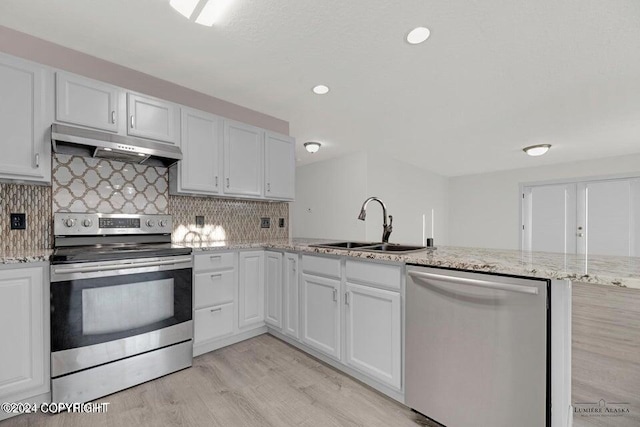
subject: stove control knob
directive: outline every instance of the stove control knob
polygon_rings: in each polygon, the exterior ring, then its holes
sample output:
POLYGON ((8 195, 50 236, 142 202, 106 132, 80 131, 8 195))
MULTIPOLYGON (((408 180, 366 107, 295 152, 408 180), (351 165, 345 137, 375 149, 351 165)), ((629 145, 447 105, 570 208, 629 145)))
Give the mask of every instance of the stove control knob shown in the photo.
POLYGON ((159 226, 164 228, 165 227, 167 226, 168 221, 166 220, 162 220, 159 222, 159 226))
POLYGON ((149 219, 146 221, 146 225, 149 227, 154 227, 155 225, 155 221, 151 219, 149 219))
POLYGON ((84 219, 82 223, 84 227, 90 227, 92 226, 92 222, 91 219, 84 219))
POLYGON ((70 228, 74 226, 76 222, 76 220, 72 218, 68 218, 63 221, 63 222, 66 227, 70 228))

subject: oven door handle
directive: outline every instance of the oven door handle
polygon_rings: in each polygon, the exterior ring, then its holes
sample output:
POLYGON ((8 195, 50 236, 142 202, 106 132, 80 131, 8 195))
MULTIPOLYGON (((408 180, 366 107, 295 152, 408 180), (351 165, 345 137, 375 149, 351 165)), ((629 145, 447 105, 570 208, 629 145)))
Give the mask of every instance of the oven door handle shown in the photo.
POLYGON ((56 267, 53 272, 56 274, 85 273, 115 270, 129 269, 145 267, 172 265, 191 264, 191 257, 185 257, 169 260, 150 261, 138 262, 132 262, 113 264, 94 265, 83 267, 56 267))

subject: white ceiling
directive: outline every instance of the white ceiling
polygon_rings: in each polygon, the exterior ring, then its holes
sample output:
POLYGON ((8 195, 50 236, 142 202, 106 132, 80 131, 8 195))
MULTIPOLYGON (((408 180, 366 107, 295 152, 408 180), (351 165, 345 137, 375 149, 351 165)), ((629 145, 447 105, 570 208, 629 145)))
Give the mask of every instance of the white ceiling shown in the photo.
POLYGON ((447 176, 556 163, 640 152, 640 3, 636 0, 485 0, 481 1, 371 0, 234 0, 220 24, 210 28, 191 23, 171 8, 168 0, 1 0, 0 24, 182 85, 290 121, 292 135, 297 138, 299 165, 359 150, 373 149, 447 176), (425 44, 413 46, 403 40, 407 32, 418 25, 431 28, 431 37, 425 44), (528 158, 520 148, 537 143, 553 143, 552 151, 540 158, 528 158), (319 140, 324 146, 315 156, 302 151, 303 141, 319 140), (312 95, 311 88, 318 83, 328 84, 332 91, 326 96, 312 95))

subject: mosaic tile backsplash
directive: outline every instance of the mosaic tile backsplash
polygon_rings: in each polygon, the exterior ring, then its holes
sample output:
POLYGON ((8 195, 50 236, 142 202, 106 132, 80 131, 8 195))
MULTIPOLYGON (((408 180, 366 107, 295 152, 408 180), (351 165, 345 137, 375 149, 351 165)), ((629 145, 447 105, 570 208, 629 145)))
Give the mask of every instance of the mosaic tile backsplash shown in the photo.
POLYGON ((24 251, 51 248, 52 243, 52 216, 51 187, 45 186, 0 183, 0 243, 4 250, 24 251), (10 230, 10 213, 26 213, 26 230, 10 230))
POLYGON ((288 238, 289 216, 288 203, 278 203, 253 201, 181 196, 171 196, 169 200, 169 213, 173 216, 174 228, 172 237, 175 243, 223 241, 243 242, 250 241, 263 241, 288 238), (260 217, 268 217, 271 221, 271 227, 263 229, 260 226, 260 217), (196 215, 204 216, 204 227, 196 227, 196 215), (280 218, 284 219, 284 227, 280 228, 277 223, 280 218))

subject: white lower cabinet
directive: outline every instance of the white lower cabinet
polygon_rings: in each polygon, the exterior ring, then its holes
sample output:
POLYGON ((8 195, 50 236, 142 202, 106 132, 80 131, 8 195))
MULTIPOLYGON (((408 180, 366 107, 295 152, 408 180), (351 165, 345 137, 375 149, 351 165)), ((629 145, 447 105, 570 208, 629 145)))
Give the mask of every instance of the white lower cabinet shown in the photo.
POLYGON ((283 260, 283 332, 288 335, 296 339, 300 339, 299 332, 299 282, 298 263, 299 258, 298 254, 289 253, 285 253, 283 260))
POLYGON ((195 311, 194 322, 194 345, 210 340, 221 338, 234 332, 234 303, 225 304, 199 309, 195 311))
MULTIPOLYGON (((3 325, 3 342, 11 344, 2 346, 0 352, 0 402, 9 402, 28 401, 33 397, 48 393, 50 389, 49 364, 50 355, 49 346, 49 297, 47 273, 44 266, 32 267, 0 269, 0 325, 3 325)), ((0 419, 6 418, 8 414, 0 412, 0 419)))
POLYGON ((265 322, 269 325, 278 329, 282 328, 282 260, 283 258, 281 253, 267 251, 265 254, 265 322))
POLYGON ((401 385, 401 346, 402 342, 401 331, 401 300, 400 293, 346 282, 345 299, 345 320, 346 363, 358 370, 385 384, 399 389, 401 385))
POLYGON ((265 281, 264 268, 264 251, 252 251, 248 252, 241 252, 239 256, 239 327, 243 328, 264 322, 264 285, 265 281))
POLYGON ((340 359, 340 306, 339 297, 341 282, 337 280, 304 273, 302 277, 302 298, 303 326, 302 341, 311 347, 336 359, 340 359))

